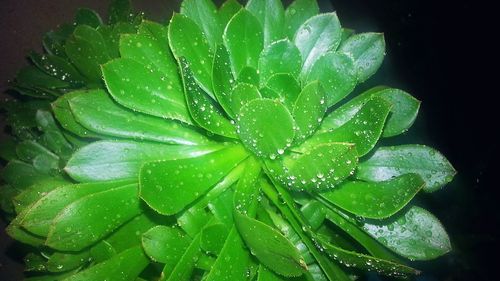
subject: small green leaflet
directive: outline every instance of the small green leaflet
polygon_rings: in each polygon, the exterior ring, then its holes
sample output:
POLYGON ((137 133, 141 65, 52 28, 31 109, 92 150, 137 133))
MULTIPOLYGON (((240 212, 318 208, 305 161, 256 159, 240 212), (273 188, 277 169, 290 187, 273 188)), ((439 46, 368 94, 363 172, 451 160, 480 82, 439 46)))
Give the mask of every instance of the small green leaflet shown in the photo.
POLYGON ((338 51, 349 55, 354 60, 354 64, 357 70, 358 78, 360 82, 364 82, 378 70, 382 63, 385 55, 385 41, 382 33, 359 33, 351 36, 344 41, 338 51))
POLYGON ((285 12, 285 22, 286 34, 289 39, 293 39, 296 32, 303 23, 308 19, 318 14, 319 10, 318 4, 316 0, 295 0, 288 6, 285 12))
POLYGON ((245 8, 250 12, 256 17, 260 24, 263 28, 264 42, 264 47, 280 39, 284 38, 284 23, 285 19, 284 14, 284 8, 281 0, 249 0, 245 8))

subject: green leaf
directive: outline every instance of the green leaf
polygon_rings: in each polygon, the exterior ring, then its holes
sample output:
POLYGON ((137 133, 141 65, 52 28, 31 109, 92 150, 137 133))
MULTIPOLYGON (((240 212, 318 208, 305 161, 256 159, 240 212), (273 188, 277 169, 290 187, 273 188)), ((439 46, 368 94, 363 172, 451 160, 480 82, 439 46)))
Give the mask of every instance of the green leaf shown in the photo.
POLYGON ((109 23, 111 24, 115 24, 121 22, 128 22, 131 18, 133 16, 132 11, 132 7, 130 1, 131 0, 112 0, 110 5, 109 8, 109 23))
POLYGON ((353 29, 346 28, 342 28, 342 34, 341 45, 344 42, 353 35, 355 34, 355 30, 353 29))
POLYGON ((294 135, 294 121, 290 113, 283 104, 277 101, 266 99, 254 99, 243 106, 240 110, 239 119, 237 123, 240 138, 247 148, 258 156, 267 157, 273 159, 282 154, 288 147, 292 143, 294 135), (265 116, 268 118, 261 118, 265 116))
POLYGON ((325 93, 320 85, 318 81, 307 84, 299 95, 295 103, 293 110, 293 115, 296 126, 296 139, 300 142, 304 140, 314 133, 321 122, 326 112, 327 108, 325 101, 325 93))
POLYGON ((75 153, 66 164, 65 170, 73 179, 82 182, 112 180, 115 179, 135 179, 139 174, 140 168, 144 163, 159 160, 171 160, 189 158, 195 158, 222 148, 223 147, 218 145, 204 146, 169 145, 143 142, 125 141, 115 141, 109 140, 94 142, 82 148, 75 153))
POLYGON ((22 189, 27 187, 49 177, 49 176, 36 170, 32 165, 17 160, 13 160, 8 163, 1 171, 1 177, 4 181, 12 186, 12 187, 22 189))
MULTIPOLYGON (((143 20, 138 27, 137 34, 145 36, 156 41, 159 45, 163 47, 168 46, 168 27, 160 23, 155 22, 147 20, 143 20)), ((172 56, 172 55, 169 49, 167 56, 172 56)), ((171 62, 175 65, 175 61, 171 62)))
POLYGON ((417 174, 407 174, 381 182, 348 181, 342 184, 335 189, 321 194, 322 197, 339 207, 353 214, 367 218, 378 219, 382 219, 391 216, 403 208, 418 192, 425 184, 421 177, 417 174))
POLYGON ((305 21, 319 13, 319 8, 318 4, 316 0, 295 0, 288 6, 285 12, 285 23, 286 33, 289 39, 293 39, 296 33, 299 28, 305 21))
POLYGON ((338 128, 352 118, 366 102, 375 97, 379 97, 391 104, 391 113, 387 119, 382 136, 387 137, 398 135, 408 130, 415 120, 420 106, 420 101, 419 101, 407 93, 401 90, 391 88, 379 87, 375 87, 365 92, 351 100, 334 111, 325 118, 321 126, 321 131, 326 131, 338 128))
POLYGON ((267 82, 265 88, 261 89, 264 97, 272 99, 276 99, 285 104, 290 111, 292 111, 298 97, 302 90, 299 84, 295 78, 289 74, 282 73, 278 73, 270 77, 267 82))
MULTIPOLYGON (((48 54, 41 55, 37 53, 33 52, 30 54, 30 58, 37 67, 42 70, 46 73, 52 76, 61 80, 69 83, 74 86, 81 86, 87 82, 85 78, 76 70, 74 66, 70 64, 67 60, 57 56, 48 54)), ((41 82, 37 81, 35 85, 41 82)), ((45 82, 43 85, 47 85, 45 82)))
POLYGON ((245 150, 240 146, 233 146, 225 149, 194 158, 151 162, 144 164, 141 169, 139 177, 140 181, 140 194, 143 200, 152 208, 161 214, 171 215, 177 213, 183 209, 189 204, 201 196, 212 187, 240 162, 247 157, 245 150))
POLYGON ((316 134, 305 143, 306 146, 313 145, 318 143, 335 142, 346 142, 355 144, 359 156, 362 156, 366 154, 374 147, 381 135, 387 117, 390 111, 390 104, 381 98, 376 97, 367 102, 356 114, 354 117, 340 127, 325 133, 316 134))
POLYGON ((237 82, 240 83, 245 83, 252 84, 256 86, 260 85, 259 84, 259 75, 256 68, 250 67, 248 66, 243 68, 240 72, 237 77, 237 82))
POLYGON ((66 207, 72 203, 89 195, 122 186, 131 182, 121 181, 111 181, 109 182, 105 182, 81 184, 58 183, 51 189, 44 192, 45 196, 39 196, 40 200, 35 200, 33 205, 28 208, 23 218, 20 222, 23 227, 34 234, 42 236, 47 236, 49 233, 49 229, 55 217, 66 207))
POLYGON ((71 110, 69 103, 70 100, 75 97, 87 93, 84 91, 75 91, 73 92, 67 93, 60 97, 55 101, 51 104, 53 112, 55 117, 59 123, 64 129, 81 137, 97 137, 97 135, 88 130, 79 123, 76 120, 71 110))
POLYGON ((211 76, 212 72, 213 55, 206 37, 203 32, 194 21, 184 15, 179 14, 175 14, 170 21, 168 32, 170 47, 174 55, 179 61, 182 56, 188 62, 192 70, 195 79, 203 90, 208 94, 213 97, 212 90, 212 80, 211 76))
POLYGON ((84 250, 80 252, 72 252, 68 253, 64 252, 56 252, 51 255, 48 260, 46 265, 49 272, 63 272, 76 269, 84 264, 89 262, 90 255, 89 250, 84 250))
POLYGON ((67 56, 64 49, 65 42, 72 33, 75 27, 74 25, 70 24, 61 24, 56 30, 50 31, 45 34, 42 40, 43 46, 45 50, 48 54, 55 55, 61 57, 66 58, 67 56))
POLYGON ((285 181, 286 185, 293 188, 311 190, 323 190, 333 188, 347 177, 352 175, 357 164, 357 152, 354 145, 343 143, 325 143, 318 145, 298 156, 294 156, 290 159, 285 159, 285 165, 288 169, 289 173, 286 177, 285 181))
POLYGON ((101 76, 100 65, 105 63, 110 60, 110 58, 104 38, 98 31, 89 26, 84 25, 80 25, 75 28, 74 34, 67 39, 65 46, 65 51, 71 61, 82 74, 94 82, 98 82, 101 81, 101 76))
POLYGON ((239 83, 232 89, 230 97, 231 110, 238 116, 240 109, 247 103, 255 99, 261 98, 261 95, 257 87, 251 84, 243 83, 239 83))
POLYGON ((53 221, 47 238, 46 245, 52 248, 63 251, 78 251, 93 244, 110 233, 115 229, 141 212, 140 203, 137 194, 137 184, 132 184, 107 190, 87 196, 68 205, 59 213, 53 221))
POLYGON ((297 47, 287 39, 277 41, 270 44, 265 47, 260 55, 258 64, 260 80, 260 84, 265 84, 272 75, 278 73, 285 73, 289 74, 295 78, 297 78, 301 70, 302 62, 301 54, 297 47))
MULTIPOLYGON (((178 75, 178 71, 175 59, 169 50, 166 50, 165 40, 169 41, 168 38, 162 38, 167 36, 167 29, 160 26, 164 29, 154 30, 159 33, 139 34, 124 34, 120 36, 119 50, 120 50, 121 57, 135 60, 153 71, 162 73, 161 80, 166 84, 169 91, 167 92, 169 96, 178 97, 182 97, 182 85, 178 75)), ((159 28, 155 26, 153 26, 149 25, 149 28, 159 28)))
POLYGON ((133 110, 159 117, 179 120, 187 123, 191 123, 182 92, 174 88, 176 80, 168 81, 164 74, 158 71, 151 69, 133 59, 121 58, 112 61, 102 66, 102 70, 104 79, 109 92, 114 99, 122 105, 133 110))
POLYGON ((263 265, 261 264, 259 265, 257 281, 284 281, 286 280, 282 277, 276 274, 272 271, 263 265))
POLYGON ((357 81, 357 74, 352 60, 348 55, 332 52, 328 52, 317 60, 312 67, 310 72, 307 77, 307 81, 319 80, 324 88, 326 93, 328 107, 332 106, 340 101, 350 93, 355 88, 357 81))
POLYGON ((249 266, 251 262, 250 255, 245 247, 243 242, 235 227, 233 227, 225 241, 222 249, 205 280, 208 281, 228 281, 241 280, 246 276, 248 276, 249 266))
POLYGON ((423 145, 400 145, 402 146, 382 147, 378 148, 372 156, 360 164, 356 173, 356 178, 368 181, 382 181, 408 173, 418 173, 426 183, 423 190, 427 192, 432 192, 437 190, 452 180, 456 172, 453 167, 444 156, 434 149, 423 145))
POLYGON ((158 215, 149 210, 137 216, 127 222, 121 226, 108 236, 106 240, 109 244, 116 252, 120 252, 134 246, 138 245, 142 243, 142 235, 147 232, 151 228, 160 224, 173 224, 173 219, 158 215))
POLYGON ((307 267, 303 259, 291 242, 284 237, 280 232, 259 221, 235 212, 235 224, 242 238, 250 249, 253 255, 263 264, 282 276, 288 277, 301 276, 307 267))
POLYGON ((181 70, 184 86, 185 96, 186 102, 192 117, 198 125, 212 133, 227 137, 236 138, 235 128, 229 120, 225 118, 223 111, 219 107, 219 105, 202 90, 196 82, 191 69, 184 57, 180 59, 181 70))
POLYGON ((131 111, 117 104, 102 90, 93 90, 88 92, 83 92, 70 98, 69 104, 76 121, 88 129, 100 134, 118 137, 141 140, 147 140, 172 144, 176 144, 193 145, 207 143, 207 138, 190 128, 193 128, 183 124, 174 120, 167 120, 131 111))
POLYGON ((30 65, 21 69, 16 76, 16 84, 22 86, 34 88, 38 87, 48 89, 52 89, 65 88, 70 86, 69 82, 63 81, 46 73, 35 66, 30 65))
POLYGON ((294 39, 295 44, 301 52, 303 62, 302 73, 304 79, 307 75, 312 67, 319 58, 322 55, 328 51, 336 49, 340 43, 341 37, 341 32, 340 23, 336 13, 329 13, 327 14, 322 14, 312 17, 302 24, 295 34, 294 39))
POLYGON ((381 243, 398 254, 403 256, 412 260, 430 260, 445 254, 451 250, 451 244, 447 233, 437 218, 427 211, 417 206, 413 206, 397 216, 387 221, 367 222, 363 225, 363 229, 381 243))
POLYGON ((235 189, 233 201, 234 209, 239 212, 247 215, 252 217, 255 216, 257 205, 257 198, 259 194, 260 190, 258 183, 259 177, 261 173, 261 169, 260 164, 254 157, 249 157, 245 164, 244 168, 245 168, 243 175, 239 179, 235 189))
POLYGON ((208 42, 210 48, 214 49, 217 44, 222 43, 222 28, 219 17, 217 15, 217 8, 211 0, 184 0, 181 5, 181 13, 185 15, 196 23, 205 35, 208 42))
POLYGON ((256 17, 260 24, 263 29, 264 41, 264 46, 266 46, 277 40, 284 38, 284 26, 285 22, 284 9, 282 2, 279 0, 249 0, 245 8, 250 12, 256 17))
POLYGON ((96 28, 103 24, 102 20, 99 15, 93 10, 86 8, 79 8, 76 13, 75 17, 74 22, 77 25, 87 25, 96 28))
POLYGON ((224 245, 224 243, 229 233, 227 226, 221 223, 216 223, 214 224, 205 226, 201 232, 200 243, 200 247, 207 252, 217 255, 219 254, 224 245))
POLYGON ((189 281, 193 270, 194 270, 195 264, 199 257, 200 253, 200 235, 197 235, 183 254, 177 261, 172 271, 169 267, 165 267, 162 273, 161 281, 165 280, 170 281, 189 281))
POLYGON ((12 202, 13 202, 15 209, 18 214, 22 212, 46 194, 51 191, 59 187, 70 183, 61 179, 47 178, 43 179, 40 179, 25 189, 13 198, 12 202))
POLYGON ((6 137, 2 137, 2 141, 0 143, 0 158, 4 160, 9 161, 13 160, 17 157, 16 153, 15 148, 17 144, 13 137, 8 136, 4 136, 6 137))
POLYGON ((241 4, 236 0, 226 0, 219 9, 217 15, 219 19, 222 29, 226 29, 225 28, 230 20, 239 10, 243 8, 241 4))
POLYGON ((215 54, 212 73, 214 94, 218 102, 224 110, 229 117, 234 118, 235 116, 231 109, 230 102, 230 94, 233 87, 235 83, 235 79, 232 73, 230 65, 230 60, 229 55, 224 45, 219 45, 215 54))
POLYGON ((250 12, 245 9, 241 9, 229 22, 225 29, 223 36, 223 40, 230 56, 232 69, 235 76, 239 74, 246 66, 257 69, 259 56, 263 48, 264 36, 262 28, 257 18, 254 17, 250 12))
POLYGON ((62 158, 66 159, 70 156, 73 150, 72 146, 66 139, 62 133, 59 127, 55 121, 53 116, 50 112, 45 110, 39 109, 36 113, 35 119, 39 129, 44 132, 38 142, 49 149, 56 154, 62 158))
POLYGON ((407 277, 413 275, 417 275, 421 272, 405 265, 404 265, 389 261, 342 249, 327 242, 323 238, 316 237, 324 251, 341 263, 349 267, 353 266, 357 268, 369 271, 373 271, 387 276, 396 277, 407 277))
POLYGON ((66 281, 77 281, 100 280, 127 281, 135 279, 149 263, 149 261, 143 252, 140 246, 136 246, 120 253, 110 259, 79 272, 63 280, 66 281))
POLYGON ((156 262, 165 263, 165 267, 171 270, 173 269, 176 263, 182 256, 188 247, 191 241, 184 233, 177 228, 168 227, 161 224, 150 229, 142 235, 142 245, 145 252, 152 260, 156 262))
POLYGON ((349 56, 354 60, 354 64, 357 70, 358 78, 360 82, 365 81, 376 72, 381 65, 385 54, 385 41, 382 33, 361 33, 360 34, 356 34, 350 37, 340 46, 339 51, 349 56))

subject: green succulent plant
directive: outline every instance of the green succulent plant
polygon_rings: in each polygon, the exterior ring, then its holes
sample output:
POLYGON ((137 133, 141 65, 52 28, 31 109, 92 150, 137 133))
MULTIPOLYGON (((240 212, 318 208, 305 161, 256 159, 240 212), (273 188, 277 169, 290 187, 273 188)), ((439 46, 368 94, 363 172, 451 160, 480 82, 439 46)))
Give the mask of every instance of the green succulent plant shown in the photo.
POLYGON ((145 20, 142 15, 132 12, 128 0, 114 0, 107 25, 93 10, 80 9, 73 24, 65 25, 44 35, 45 54, 30 54, 32 64, 20 71, 11 87, 22 95, 4 103, 12 138, 2 144, 1 155, 8 163, 2 173, 1 203, 5 216, 11 220, 6 232, 15 239, 33 247, 24 261, 31 280, 349 280, 368 271, 395 277, 410 277, 420 272, 407 265, 409 260, 431 260, 451 250, 448 235, 436 217, 411 201, 417 193, 435 191, 451 181, 456 171, 438 151, 423 145, 377 146, 379 139, 396 137, 411 128, 421 103, 403 90, 379 86, 348 99, 350 93, 379 69, 385 54, 384 36, 378 33, 358 33, 340 26, 336 13, 320 13, 315 0, 296 0, 285 9, 279 0, 249 0, 245 7, 235 0, 228 0, 218 9, 210 0, 184 0, 179 13, 174 14, 167 25, 145 20))

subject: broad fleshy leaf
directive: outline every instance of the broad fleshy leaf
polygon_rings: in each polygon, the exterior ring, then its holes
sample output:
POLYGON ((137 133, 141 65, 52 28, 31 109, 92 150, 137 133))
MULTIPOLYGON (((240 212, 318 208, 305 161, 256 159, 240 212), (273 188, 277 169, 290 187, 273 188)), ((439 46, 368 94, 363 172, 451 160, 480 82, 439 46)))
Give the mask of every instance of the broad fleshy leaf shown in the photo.
POLYGON ((117 104, 102 90, 93 90, 88 92, 82 92, 78 95, 73 95, 68 102, 76 121, 88 129, 103 135, 140 140, 145 140, 175 144, 193 145, 207 143, 208 141, 204 136, 188 126, 174 120, 168 120, 131 111, 117 104))
POLYGON ((211 76, 212 72, 213 55, 206 37, 203 32, 193 20, 182 14, 175 14, 170 21, 168 30, 169 44, 172 51, 177 60, 184 56, 193 72, 194 77, 204 91, 208 94, 213 97, 212 90, 212 80, 211 76))
POLYGON ((333 52, 328 52, 317 60, 312 67, 310 72, 307 77, 307 81, 313 81, 317 80, 320 81, 326 92, 327 102, 328 107, 332 106, 340 101, 350 93, 352 92, 356 85, 357 81, 357 74, 352 59, 346 55, 333 52))
POLYGON ((318 14, 320 9, 316 0, 295 0, 288 6, 285 12, 285 22, 286 34, 289 39, 293 39, 296 32, 303 23, 308 19, 318 14))
POLYGON ((277 273, 283 276, 290 277, 301 276, 306 268, 305 262, 291 242, 284 237, 281 233, 267 225, 259 221, 242 214, 235 213, 235 222, 237 229, 245 243, 250 249, 253 255, 261 262, 277 273), (256 232, 260 235, 255 235, 256 232))
POLYGON ((212 73, 214 94, 218 102, 224 110, 229 117, 234 118, 235 116, 231 109, 230 102, 230 97, 231 91, 236 82, 231 70, 230 61, 229 55, 224 45, 219 45, 215 54, 212 73))
POLYGON ((237 77, 244 67, 251 67, 257 70, 259 56, 264 44, 264 37, 262 28, 258 20, 250 12, 245 9, 241 9, 229 22, 224 32, 223 37, 224 44, 228 51, 231 61, 232 70, 234 75, 237 77))
POLYGON ((237 145, 198 157, 194 158, 151 162, 144 164, 141 169, 139 177, 140 181, 140 195, 148 205, 159 213, 169 215, 178 213, 189 204, 201 196, 207 191, 248 155, 241 146, 237 145))
POLYGON ((231 18, 239 11, 244 7, 237 1, 239 0, 226 0, 221 6, 218 11, 217 14, 218 17, 222 28, 224 30, 231 18))
POLYGON ((423 145, 400 145, 402 146, 382 147, 378 148, 366 161, 361 162, 356 173, 356 178, 369 181, 382 181, 408 173, 418 173, 426 183, 423 190, 427 192, 432 192, 437 190, 452 180, 456 172, 453 167, 443 155, 434 149, 423 145))
POLYGON ((246 147, 258 156, 264 157, 275 158, 279 155, 283 154, 286 149, 291 145, 294 135, 294 121, 290 113, 283 104, 277 101, 266 99, 254 99, 243 106, 240 110, 237 123, 239 136, 246 147), (260 118, 262 116, 269 116, 266 119, 260 118))
POLYGON ((412 260, 429 260, 440 256, 450 251, 451 247, 450 241, 448 235, 441 224, 438 219, 426 210, 416 206, 412 207, 404 211, 397 216, 386 221, 381 221, 367 222, 363 225, 363 229, 369 234, 375 238, 382 244, 397 253, 412 260))
POLYGON ((335 189, 321 194, 321 196, 330 202, 351 213, 365 218, 380 219, 386 218, 394 214, 404 207, 416 194, 426 184, 418 174, 407 174, 381 182, 348 181, 340 185, 335 189))
POLYGON ((206 38, 210 47, 210 48, 214 49, 216 45, 222 42, 222 28, 219 17, 217 15, 217 8, 211 0, 184 0, 181 5, 181 13, 185 15, 192 20, 199 26, 206 38))
POLYGON ((182 231, 177 228, 174 228, 160 225, 152 228, 142 235, 142 246, 146 254, 154 261, 164 263, 166 267, 173 269, 176 263, 183 253, 188 247, 191 241, 191 239, 185 235, 182 231))
POLYGON ((185 95, 185 99, 192 117, 198 125, 212 133, 232 138, 236 138, 235 126, 224 116, 224 112, 222 111, 217 103, 204 92, 196 82, 193 75, 191 67, 184 58, 180 59, 182 77, 183 79, 185 95))
POLYGON ((47 238, 46 245, 52 248, 63 251, 78 251, 93 244, 110 233, 121 225, 141 212, 140 203, 137 193, 137 183, 111 189, 90 195, 74 202, 65 207, 56 217, 53 221, 47 238), (75 215, 84 213, 86 215, 75 215))
POLYGON ((339 48, 339 52, 344 53, 353 58, 359 81, 364 82, 378 70, 382 63, 385 55, 385 41, 382 33, 359 33, 351 36, 345 40, 339 48))
POLYGON ((159 160, 172 160, 188 158, 194 158, 220 149, 224 146, 218 145, 186 146, 184 145, 169 145, 153 143, 128 141, 117 141, 107 140, 92 143, 78 150, 66 164, 65 170, 72 178, 81 182, 113 180, 116 179, 135 179, 139 174, 140 168, 144 163, 159 160))
POLYGON ((336 13, 328 13, 326 14, 321 14, 310 18, 302 24, 295 34, 294 39, 295 44, 301 52, 303 62, 302 73, 304 79, 307 75, 312 67, 322 54, 323 55, 326 51, 334 50, 339 46, 341 38, 341 29, 339 20, 336 13))
POLYGON ((296 101, 293 110, 293 115, 296 126, 296 137, 299 143, 301 142, 314 133, 322 121, 327 109, 325 98, 325 93, 317 80, 310 83, 303 88, 296 101))
POLYGON ((252 13, 256 17, 260 24, 263 28, 264 42, 264 47, 280 39, 284 38, 284 22, 285 24, 284 8, 281 0, 249 0, 245 8, 252 13))
POLYGON ((177 87, 177 77, 167 77, 161 72, 155 69, 151 69, 135 60, 127 58, 120 58, 112 61, 102 66, 103 75, 108 91, 115 100, 122 105, 133 110, 159 117, 179 120, 188 123, 192 123, 184 100, 183 94, 177 87))
POLYGON ((387 117, 390 111, 390 104, 380 98, 374 98, 369 101, 358 111, 354 117, 340 127, 325 133, 316 134, 305 143, 306 147, 319 143, 334 142, 347 142, 355 145, 359 156, 362 156, 366 154, 374 147, 381 135, 387 117))
POLYGON ((275 41, 264 48, 260 55, 258 65, 260 81, 262 85, 266 84, 269 78, 275 74, 280 73, 284 73, 292 75, 296 79, 301 71, 302 63, 301 53, 294 44, 287 39, 275 41))
POLYGON ((230 99, 231 111, 235 113, 237 117, 241 108, 247 103, 255 99, 261 98, 261 95, 257 87, 251 84, 243 83, 238 83, 231 91, 230 99))

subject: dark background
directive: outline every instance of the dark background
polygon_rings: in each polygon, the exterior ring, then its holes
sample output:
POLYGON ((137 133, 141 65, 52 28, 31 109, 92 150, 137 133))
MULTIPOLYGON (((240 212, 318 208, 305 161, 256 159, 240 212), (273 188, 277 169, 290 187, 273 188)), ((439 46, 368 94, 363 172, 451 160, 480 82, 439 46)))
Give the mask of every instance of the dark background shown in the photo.
MULTIPOLYGON (((494 273, 496 268, 500 219, 497 209, 499 200, 498 187, 492 176, 497 169, 496 160, 499 155, 498 120, 498 68, 498 37, 500 33, 495 27, 498 16, 492 15, 496 10, 479 1, 463 1, 399 0, 333 0, 320 2, 324 12, 336 8, 343 26, 355 29, 359 32, 375 31, 384 32, 387 45, 387 54, 384 64, 378 74, 359 88, 366 88, 375 84, 384 84, 406 90, 423 102, 418 120, 410 132, 399 138, 400 142, 429 144, 442 152, 459 172, 454 181, 442 190, 429 195, 420 195, 421 202, 441 219, 448 231, 454 248, 453 252, 433 262, 419 263, 415 265, 425 271, 421 280, 496 280, 494 273)), ((18 69, 25 63, 24 56, 31 49, 40 50, 42 34, 60 23, 71 21, 77 7, 90 7, 105 15, 107 1, 69 1, 65 0, 37 1, 2 0, 0 10, 0 92, 5 90, 7 80, 12 79, 18 69)), ((0 280, 10 281, 20 280, 22 265, 13 261, 14 251, 0 224, 2 233, 0 244, 0 280)), ((146 15, 156 20, 168 19, 174 9, 178 10, 180 1, 147 0, 133 2, 136 8, 146 11, 146 15)))

